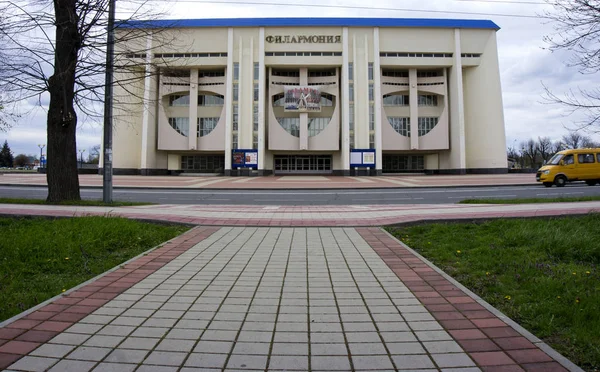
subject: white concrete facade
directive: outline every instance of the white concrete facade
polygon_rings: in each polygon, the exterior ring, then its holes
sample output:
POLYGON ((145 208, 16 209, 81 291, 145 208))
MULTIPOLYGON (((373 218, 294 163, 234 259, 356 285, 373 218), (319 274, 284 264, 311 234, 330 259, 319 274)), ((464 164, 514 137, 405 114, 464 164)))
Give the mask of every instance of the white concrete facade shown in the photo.
MULTIPOLYGON (((260 174, 282 173, 367 174, 414 172, 437 173, 505 173, 507 168, 503 111, 496 40, 497 27, 492 21, 347 18, 290 18, 286 19, 219 19, 152 22, 152 32, 145 32, 143 42, 135 39, 117 45, 117 60, 135 66, 116 75, 126 82, 115 87, 114 173, 175 174, 182 172, 204 173, 249 174, 234 168, 237 150, 257 152, 257 165, 252 169, 260 174), (291 112, 284 105, 286 87, 318 87, 321 94, 320 111, 291 112), (375 165, 370 169, 351 168, 350 152, 370 149, 375 153, 375 165)), ((124 27, 116 32, 132 32, 130 28, 124 27)))

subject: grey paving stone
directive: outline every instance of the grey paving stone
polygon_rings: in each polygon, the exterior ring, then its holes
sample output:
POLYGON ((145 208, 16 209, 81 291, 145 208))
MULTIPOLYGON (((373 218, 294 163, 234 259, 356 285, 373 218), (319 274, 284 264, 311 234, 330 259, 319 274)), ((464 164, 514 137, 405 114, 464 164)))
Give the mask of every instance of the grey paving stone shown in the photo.
POLYGON ((153 351, 144 361, 144 364, 148 364, 170 366, 178 366, 182 365, 184 361, 188 354, 185 352, 158 351, 157 351, 153 351))
POLYGON ((106 357, 105 361, 109 362, 122 363, 131 363, 136 364, 142 362, 148 353, 148 350, 138 350, 126 349, 116 348, 106 357))
POLYGON ((210 324, 207 329, 210 330, 235 330, 235 331, 239 330, 242 326, 242 321, 227 321, 213 320, 210 324))
POLYGON ((160 339, 154 338, 127 337, 123 343, 119 345, 120 348, 129 349, 145 350, 149 350, 153 349, 156 345, 160 339))
POLYGON ((240 342, 271 342, 273 334, 272 332, 249 331, 240 331, 237 341, 240 342))
POLYGON ((164 339, 156 346, 156 350, 165 351, 171 351, 190 352, 194 346, 197 340, 190 340, 168 339, 164 339))
POLYGON ((97 334, 103 335, 120 336, 127 336, 132 333, 135 329, 136 328, 132 326, 114 325, 108 325, 101 329, 97 334))
POLYGON ((80 325, 82 323, 88 324, 86 323, 95 324, 100 324, 104 325, 109 323, 114 320, 117 316, 109 315, 98 315, 92 314, 87 316, 79 321, 80 325))
MULTIPOLYGON (((186 361, 184 367, 193 367, 216 368, 223 368, 227 359, 228 354, 214 354, 196 353, 192 353, 186 361)), ((187 369, 190 371, 192 369, 187 369)))
POLYGON ((164 338, 171 339, 181 339, 196 340, 200 338, 205 331, 201 329, 189 329, 177 328, 173 328, 164 338))
POLYGON ((99 361, 103 359, 113 349, 109 348, 105 348, 81 346, 68 355, 66 359, 80 360, 95 361, 99 361))
POLYGON ((277 331, 275 334, 274 342, 279 343, 308 343, 308 334, 301 332, 281 332, 277 331))
POLYGON ((449 354, 443 353, 445 354, 431 354, 431 356, 434 360, 438 367, 443 368, 468 367, 473 367, 476 365, 467 354, 463 353, 453 353, 449 354))
POLYGON ((368 343, 373 342, 378 343, 382 342, 378 332, 345 332, 348 342, 353 343, 353 342, 360 343, 368 343))
POLYGON ((88 339, 92 336, 87 334, 68 333, 64 332, 64 333, 59 334, 48 342, 53 343, 71 345, 80 345, 84 343, 88 339))
POLYGON ((344 334, 341 332, 319 332, 315 333, 311 332, 310 337, 312 343, 344 343, 345 341, 344 334))
POLYGON ((201 337, 202 340, 223 341, 231 341, 235 340, 237 333, 237 331, 222 330, 205 330, 201 337))
POLYGON ((441 372, 481 372, 481 369, 476 367, 463 367, 461 368, 445 368, 441 369, 441 372))
POLYGON ((182 319, 204 320, 210 321, 209 320, 213 319, 214 315, 214 313, 212 312, 198 311, 187 311, 182 317, 182 319))
POLYGON ((463 350, 457 342, 453 341, 433 341, 431 342, 423 342, 423 344, 429 353, 433 354, 442 353, 450 353, 463 352, 463 350))
POLYGON ((341 343, 311 343, 311 355, 328 356, 348 356, 348 350, 345 344, 341 343))
POLYGON ((402 370, 407 369, 417 369, 436 368, 430 358, 426 355, 392 355, 392 359, 397 368, 402 370))
POLYGON ((101 307, 92 313, 91 315, 108 315, 117 316, 121 314, 125 311, 125 309, 119 308, 101 307))
POLYGON ((163 366, 151 365, 142 365, 135 371, 138 372, 176 372, 178 371, 178 367, 163 366))
POLYGON ((354 368, 360 370, 374 370, 378 371, 388 369, 393 369, 394 367, 390 359, 387 355, 375 356, 352 355, 352 360, 354 368))
POLYGON ((72 345, 48 344, 43 344, 29 354, 29 355, 41 357, 60 358, 64 357, 67 354, 72 351, 76 346, 72 345))
POLYGON ((272 350, 272 355, 304 355, 309 356, 309 348, 307 343, 281 343, 276 341, 273 345, 272 350))
POLYGON ((439 330, 443 329, 441 325, 436 321, 419 321, 417 322, 412 322, 410 323, 410 327, 415 331, 439 330))
POLYGON ((453 340, 452 338, 447 332, 443 331, 416 331, 415 333, 418 339, 423 342, 428 341, 449 341, 453 340))
POLYGON ((426 352, 425 350, 419 342, 386 342, 386 346, 392 355, 402 355, 421 354, 425 354, 426 352))
POLYGON ((194 349, 194 353, 207 353, 212 354, 210 353, 221 354, 229 354, 233 344, 233 342, 211 341, 199 341, 194 349))
POLYGON ((111 363, 103 362, 104 363, 100 363, 97 367, 93 369, 93 372, 130 372, 135 370, 137 366, 132 364, 111 363))
POLYGON ((267 359, 268 359, 266 355, 240 355, 232 354, 229 359, 227 363, 227 369, 248 369, 265 370, 267 363, 267 359))
POLYGON ((350 362, 347 356, 311 356, 311 367, 313 370, 334 371, 343 371, 350 370, 350 362))
POLYGON ((288 370, 307 371, 308 369, 309 360, 308 356, 288 356, 274 355, 270 357, 269 366, 269 371, 278 370, 288 370))
POLYGON ((349 347, 352 355, 387 355, 387 351, 382 343, 349 343, 349 347))
POLYGON ((409 322, 414 321, 432 321, 436 319, 430 314, 428 313, 405 313, 407 314, 403 314, 404 319, 409 322))
POLYGON ((269 355, 270 346, 272 346, 268 343, 248 342, 236 342, 233 352, 234 354, 251 355, 269 355))
POLYGON ((113 325, 134 326, 138 326, 145 322, 147 318, 145 317, 134 317, 120 316, 116 318, 109 324, 113 325))
MULTIPOLYGON (((248 321, 243 324, 242 330, 247 331, 273 331, 275 327, 275 323, 273 322, 248 322, 248 321)), ((293 324, 297 324, 299 323, 295 323, 293 324)), ((279 324, 278 327, 279 329, 279 324)))
POLYGON ((154 312, 154 310, 148 309, 129 309, 127 310, 121 314, 121 316, 126 317, 147 317, 151 316, 154 312))
POLYGON ((397 342, 410 342, 417 341, 417 339, 413 333, 411 332, 380 332, 380 334, 383 338, 386 343, 397 342))
POLYGON ((161 328, 167 327, 169 328, 174 326, 174 325, 177 321, 177 319, 158 318, 152 317, 146 320, 143 324, 144 327, 163 327, 161 328))
POLYGON ((344 331, 347 332, 377 332, 377 330, 373 322, 357 322, 355 323, 344 323, 344 331))
POLYGON ((136 337, 141 337, 160 338, 164 336, 169 330, 169 328, 163 327, 165 328, 157 327, 139 327, 129 336, 136 337))
POLYGON ((69 333, 90 334, 94 334, 98 331, 103 327, 103 325, 95 324, 87 324, 77 323, 72 326, 68 328, 65 332, 69 333))
POLYGON ((44 371, 46 370, 59 361, 59 359, 31 356, 25 356, 19 360, 11 365, 9 369, 24 371, 44 371))
POLYGON ((122 341, 126 338, 121 336, 94 335, 82 344, 86 346, 109 347, 114 347, 118 345, 122 341))
POLYGON ((410 331, 410 329, 407 323, 403 322, 377 322, 376 324, 379 329, 380 332, 391 332, 410 331))
POLYGON ((72 360, 62 360, 54 365, 48 372, 86 372, 91 370, 97 362, 78 361, 72 360))

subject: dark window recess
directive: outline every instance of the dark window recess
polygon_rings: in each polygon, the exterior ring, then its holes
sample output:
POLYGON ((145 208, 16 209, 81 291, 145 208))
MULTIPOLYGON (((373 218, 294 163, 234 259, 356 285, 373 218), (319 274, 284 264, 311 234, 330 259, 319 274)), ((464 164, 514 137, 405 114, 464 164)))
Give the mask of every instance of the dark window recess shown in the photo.
POLYGON ((181 169, 184 171, 194 171, 201 172, 218 173, 222 173, 224 170, 225 159, 224 155, 198 155, 188 156, 184 155, 181 159, 181 169))
POLYGON ((424 156, 420 155, 411 155, 389 154, 384 154, 382 157, 382 169, 383 173, 405 173, 422 172, 425 170, 424 163, 424 156))
POLYGON ((275 155, 274 160, 274 171, 277 173, 332 173, 332 157, 329 155, 275 155))

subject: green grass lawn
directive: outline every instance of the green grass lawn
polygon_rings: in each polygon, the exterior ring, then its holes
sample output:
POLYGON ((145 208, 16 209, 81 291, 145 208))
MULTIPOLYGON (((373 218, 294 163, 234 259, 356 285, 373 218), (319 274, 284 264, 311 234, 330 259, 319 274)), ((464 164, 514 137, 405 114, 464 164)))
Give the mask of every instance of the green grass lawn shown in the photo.
POLYGON ((58 203, 49 203, 44 199, 15 198, 0 198, 0 204, 29 204, 52 205, 62 205, 85 206, 112 206, 116 207, 121 206, 131 206, 148 205, 152 205, 155 203, 137 202, 131 202, 115 201, 111 203, 105 203, 101 200, 89 200, 67 201, 62 202, 58 203))
POLYGON ((600 196, 585 196, 581 197, 569 197, 547 198, 533 198, 511 199, 466 199, 459 202, 461 204, 517 204, 540 203, 567 202, 597 201, 600 200, 600 196))
POLYGON ((19 313, 116 266, 121 263, 145 251, 186 231, 187 227, 150 224, 122 218, 104 217, 82 217, 69 219, 24 219, 0 218, 0 321, 7 319, 19 313))
POLYGON ((600 368, 600 274, 598 266, 600 262, 600 214, 581 216, 532 219, 503 219, 480 223, 464 223, 430 224, 387 229, 393 234, 460 282, 584 369, 591 370, 600 368))

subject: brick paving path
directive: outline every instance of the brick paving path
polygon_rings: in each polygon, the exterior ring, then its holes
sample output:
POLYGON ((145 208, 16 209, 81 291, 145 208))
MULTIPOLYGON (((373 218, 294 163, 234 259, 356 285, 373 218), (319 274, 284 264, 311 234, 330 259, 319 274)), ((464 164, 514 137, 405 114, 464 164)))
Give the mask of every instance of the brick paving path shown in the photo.
POLYGON ((563 367, 501 320, 490 314, 471 298, 382 231, 374 228, 337 228, 197 227, 163 246, 19 319, 0 327, 0 367, 13 371, 310 371, 499 371, 526 370, 563 371, 563 367))

